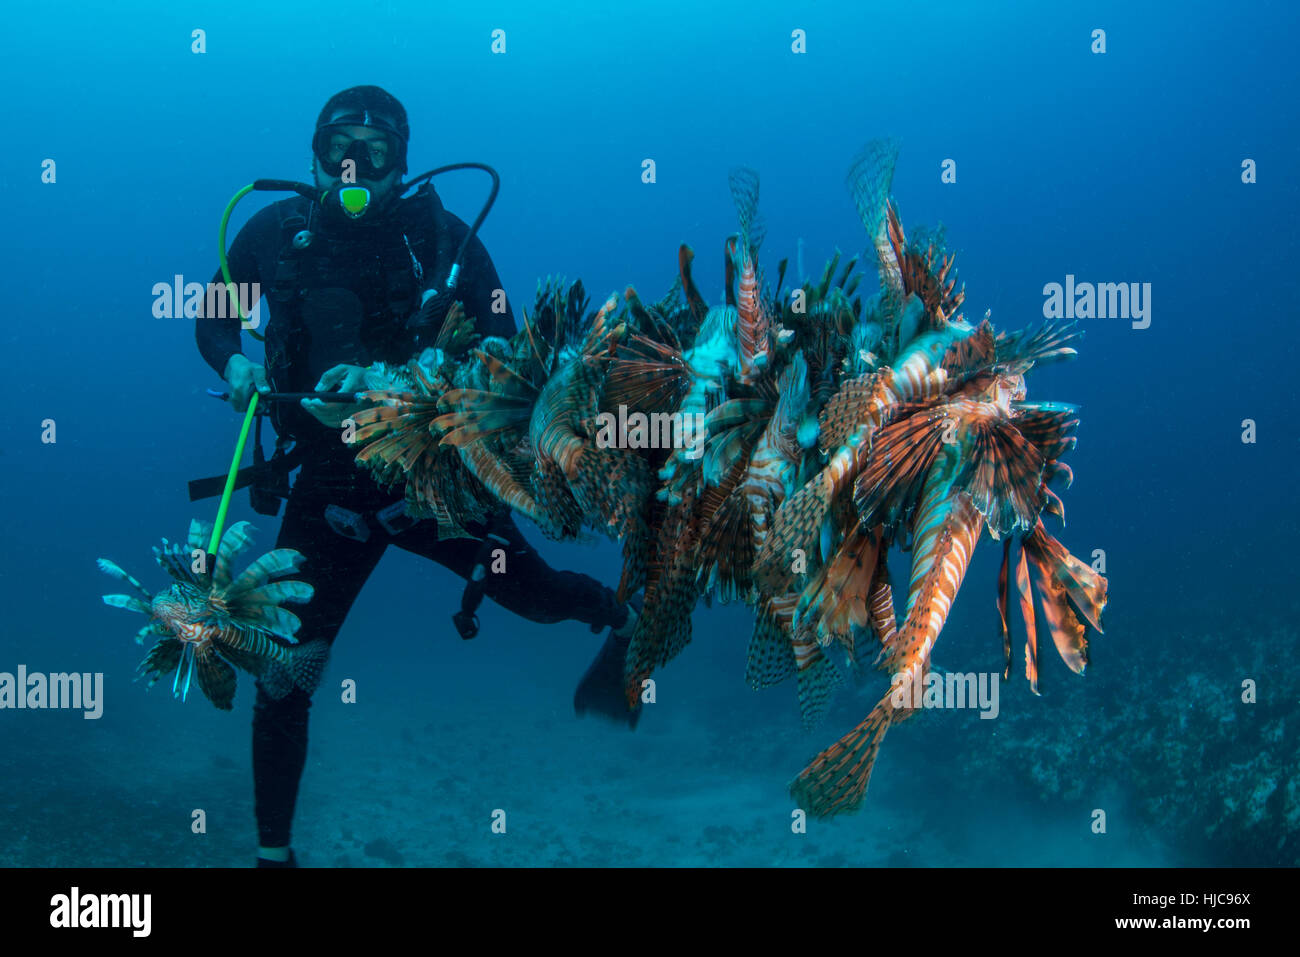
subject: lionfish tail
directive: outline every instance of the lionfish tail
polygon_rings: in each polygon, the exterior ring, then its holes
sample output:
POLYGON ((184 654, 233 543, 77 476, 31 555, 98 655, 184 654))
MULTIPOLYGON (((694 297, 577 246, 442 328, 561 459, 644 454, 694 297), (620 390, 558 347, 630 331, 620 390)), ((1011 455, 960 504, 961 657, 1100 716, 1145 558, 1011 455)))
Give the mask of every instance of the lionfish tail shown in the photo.
POLYGON ((856 811, 861 807, 882 741, 892 722, 895 710, 889 695, 876 705, 864 721, 834 744, 817 755, 790 786, 790 792, 799 807, 818 817, 828 817, 840 813, 856 811))

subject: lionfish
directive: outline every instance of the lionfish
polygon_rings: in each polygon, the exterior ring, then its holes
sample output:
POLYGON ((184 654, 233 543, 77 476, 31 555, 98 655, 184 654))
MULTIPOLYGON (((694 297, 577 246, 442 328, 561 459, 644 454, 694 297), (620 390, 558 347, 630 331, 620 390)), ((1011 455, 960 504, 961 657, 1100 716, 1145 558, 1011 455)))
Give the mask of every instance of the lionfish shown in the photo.
MULTIPOLYGON (((700 600, 745 601, 755 610, 745 681, 756 690, 793 678, 805 727, 820 721, 843 674, 832 653, 837 647, 852 673, 872 664, 890 674, 892 687, 925 681, 932 652, 984 528, 1004 546, 998 600, 1007 677, 1011 659, 1008 611, 1013 544, 1019 543, 1014 581, 1026 627, 1025 672, 1036 694, 1039 656, 1031 568, 1052 642, 1070 669, 1082 674, 1088 661, 1088 627, 1100 632, 1107 581, 1074 557, 1044 529, 1043 512, 1064 518, 1063 504, 1050 484, 1073 476, 1061 459, 1074 445, 1078 417, 1072 405, 1026 401, 1025 375, 1036 365, 1072 357, 1081 333, 1072 322, 1052 322, 1034 330, 995 332, 987 314, 974 325, 959 312, 965 297, 940 232, 907 238, 890 194, 898 144, 883 139, 869 143, 850 168, 848 186, 873 248, 881 288, 863 301, 856 256, 842 265, 837 252, 821 274, 784 293, 785 260, 770 292, 758 264, 766 229, 758 209, 758 175, 740 168, 729 177, 740 229, 725 241, 724 302, 710 307, 694 282, 692 248, 678 248, 678 279, 664 299, 646 304, 631 286, 587 314, 580 286, 540 285, 534 315, 512 340, 486 339, 476 349, 445 350, 400 380, 417 387, 375 391, 376 408, 358 415, 359 462, 390 483, 405 479, 408 500, 452 519, 474 511, 448 491, 466 471, 475 479, 474 502, 483 506, 483 494, 533 519, 548 535, 565 539, 590 526, 624 542, 621 597, 644 588, 644 603, 625 656, 624 691, 629 709, 637 707, 643 683, 691 642, 691 614, 700 600), (629 441, 601 442, 597 422, 619 411, 618 422, 704 416, 704 452, 629 441), (895 547, 913 554, 904 615, 898 618, 886 559, 895 547)), ((912 713, 892 692, 854 729, 815 758, 790 786, 796 801, 816 815, 859 808, 886 730, 912 713)), ((465 340, 459 324, 447 335, 465 340)))
POLYGON ((137 580, 108 559, 97 559, 100 570, 130 585, 137 595, 103 595, 104 603, 149 615, 151 621, 136 634, 136 642, 142 645, 146 637, 159 636, 137 673, 149 678, 149 686, 174 671, 173 693, 185 701, 194 678, 203 694, 219 709, 231 711, 236 685, 235 667, 260 678, 271 697, 281 698, 296 686, 310 693, 316 687, 329 649, 325 641, 298 645, 294 636, 301 624, 297 616, 281 606, 283 602, 306 602, 313 596, 313 586, 301 581, 271 579, 297 570, 303 557, 293 549, 275 548, 253 562, 236 578, 231 566, 250 541, 248 522, 233 523, 222 535, 215 557, 206 555, 205 547, 212 525, 194 519, 185 544, 164 542, 153 550, 156 561, 175 582, 154 596, 137 580), (202 554, 202 563, 191 557, 202 554))

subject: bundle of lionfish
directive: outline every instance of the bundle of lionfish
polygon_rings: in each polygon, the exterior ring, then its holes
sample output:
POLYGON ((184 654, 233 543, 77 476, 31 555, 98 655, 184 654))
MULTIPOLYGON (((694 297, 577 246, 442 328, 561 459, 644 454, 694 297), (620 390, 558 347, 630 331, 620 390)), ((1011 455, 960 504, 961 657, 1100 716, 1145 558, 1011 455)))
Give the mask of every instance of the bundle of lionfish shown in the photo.
MULTIPOLYGON (((1039 656, 1031 568, 1050 637, 1068 667, 1082 674, 1088 659, 1087 627, 1100 631, 1107 583, 1045 531, 1043 511, 1063 519, 1063 505, 1049 483, 1073 477, 1060 458, 1074 446, 1077 418, 1071 405, 1026 401, 1025 376, 1034 365, 1074 356, 1080 333, 1072 322, 1053 322, 1035 330, 996 334, 987 316, 973 325, 958 312, 966 297, 939 234, 908 240, 889 196, 898 147, 886 139, 869 144, 850 169, 849 187, 874 250, 881 288, 865 301, 856 294, 863 274, 837 254, 819 277, 782 293, 787 262, 780 262, 774 290, 766 290, 757 260, 764 233, 756 173, 738 169, 729 179, 741 229, 726 242, 724 303, 709 307, 693 281, 691 248, 679 248, 679 279, 664 300, 646 305, 630 287, 587 318, 580 283, 540 285, 534 312, 513 340, 487 339, 472 349, 460 315, 432 355, 387 374, 393 386, 369 394, 378 406, 358 416, 359 461, 388 483, 405 480, 408 501, 460 529, 497 504, 523 512, 554 538, 573 537, 587 526, 624 542, 623 596, 644 588, 644 602, 626 658, 626 694, 634 708, 645 680, 690 643, 692 611, 700 600, 744 600, 756 610, 745 680, 757 689, 794 677, 805 725, 822 718, 843 672, 827 652, 838 646, 850 671, 860 669, 872 652, 892 684, 925 682, 932 651, 983 530, 1004 544, 998 599, 1007 677, 1012 653, 1007 617, 1013 550, 1016 589, 1026 626, 1025 672, 1036 694, 1039 656), (895 547, 913 553, 904 615, 897 616, 886 558, 895 547)), ((885 731, 911 714, 907 698, 889 693, 860 725, 816 757, 792 784, 792 794, 809 810, 822 816, 860 806, 885 731)))
POLYGON ((104 603, 149 615, 150 622, 135 635, 139 645, 148 637, 159 637, 137 673, 148 678, 150 688, 159 678, 174 672, 173 693, 184 701, 195 676, 202 693, 218 708, 231 711, 236 685, 236 667, 261 679, 262 686, 274 698, 284 697, 296 686, 311 694, 317 685, 329 649, 325 642, 297 643, 294 637, 301 623, 296 615, 281 606, 286 602, 307 602, 313 594, 312 585, 299 581, 270 579, 296 571, 303 558, 292 549, 274 549, 250 564, 239 576, 233 576, 233 564, 250 541, 250 526, 244 521, 226 528, 214 556, 206 554, 205 544, 212 533, 212 524, 194 520, 184 546, 163 539, 162 547, 153 549, 156 561, 174 582, 157 595, 151 595, 140 582, 109 560, 97 559, 100 570, 130 585, 137 595, 104 595, 104 603))

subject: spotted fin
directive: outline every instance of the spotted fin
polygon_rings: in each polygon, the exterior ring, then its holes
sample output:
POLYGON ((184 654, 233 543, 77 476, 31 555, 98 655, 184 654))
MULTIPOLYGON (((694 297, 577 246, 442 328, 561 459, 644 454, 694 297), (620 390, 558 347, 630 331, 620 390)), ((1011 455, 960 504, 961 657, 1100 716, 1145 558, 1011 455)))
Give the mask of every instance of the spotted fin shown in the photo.
POLYGON ((210 643, 195 652, 194 666, 200 689, 212 704, 222 710, 232 710, 236 684, 236 673, 233 667, 219 656, 210 643))
POLYGON ((890 695, 886 695, 860 724, 834 744, 817 755, 791 784, 790 792, 799 807, 818 817, 825 817, 844 812, 854 811, 861 807, 881 744, 894 718, 895 710, 890 695))

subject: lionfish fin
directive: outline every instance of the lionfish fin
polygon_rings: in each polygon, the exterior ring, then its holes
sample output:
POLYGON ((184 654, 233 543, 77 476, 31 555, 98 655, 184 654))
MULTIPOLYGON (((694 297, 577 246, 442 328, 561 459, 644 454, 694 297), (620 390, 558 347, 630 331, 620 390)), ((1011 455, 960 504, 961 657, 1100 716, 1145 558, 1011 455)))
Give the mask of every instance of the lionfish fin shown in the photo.
POLYGON ((869 525, 892 525, 906 517, 919 500, 922 487, 933 463, 944 445, 944 437, 952 423, 944 406, 923 407, 912 406, 899 409, 899 418, 876 433, 871 455, 854 485, 854 503, 861 521, 869 525))
POLYGON ((468 389, 458 389, 447 392, 439 401, 439 408, 443 410, 452 409, 433 420, 432 427, 445 434, 440 441, 444 444, 460 448, 496 433, 527 430, 537 393, 522 397, 468 389))
MULTIPOLYGON (((1103 632, 1102 613, 1107 602, 1107 580, 1066 550, 1062 544, 1047 532, 1040 521, 1024 542, 1024 550, 1037 569, 1040 583, 1047 582, 1051 587, 1043 590, 1045 604, 1050 599, 1058 605, 1066 599, 1097 632, 1103 632)), ((1086 665, 1086 654, 1080 655, 1073 653, 1065 657, 1068 665, 1072 660, 1086 665)))
POLYGON ((236 674, 234 668, 220 657, 211 644, 206 644, 194 653, 194 667, 201 692, 220 710, 232 710, 236 684, 236 674))
POLYGON ((796 664, 791 642, 792 620, 797 594, 764 598, 756 611, 754 626, 747 650, 746 683, 751 689, 758 690, 776 685, 796 673, 796 664))
POLYGON ((1012 406, 1014 426, 1040 453, 1045 462, 1054 465, 1053 471, 1062 471, 1072 480, 1068 466, 1057 465, 1057 461, 1076 446, 1077 440, 1075 433, 1079 424, 1078 407, 1062 403, 1032 402, 1016 402, 1012 406))
POLYGON ((1025 662, 1026 676, 1030 684, 1030 689, 1033 694, 1038 695, 1038 670, 1037 635, 1034 605, 1027 567, 1025 550, 1022 546, 1016 570, 1016 585, 1019 596, 1020 606, 1026 629, 1025 662))
POLYGON ((1012 540, 1008 538, 1003 541, 1003 555, 998 580, 997 604, 1001 625, 1001 634, 1003 646, 1004 660, 1003 680, 1009 680, 1012 663, 1012 647, 1008 616, 1009 596, 1009 566, 1012 540))
POLYGON ((229 526, 223 534, 218 546, 215 565, 212 571, 212 584, 215 589, 225 589, 232 581, 232 564, 234 560, 251 541, 251 525, 247 522, 238 522, 229 526))
POLYGON ((1019 530, 1027 532, 1033 528, 1047 500, 1043 494, 1042 475, 1044 464, 1042 453, 1021 434, 1016 425, 999 416, 975 418, 968 423, 975 440, 968 460, 969 476, 967 487, 976 508, 985 518, 992 533, 997 537, 1019 530))
POLYGON ((880 412, 890 399, 882 373, 872 372, 844 381, 823 407, 818 419, 820 449, 827 455, 849 443, 851 439, 866 441, 880 412))
POLYGON ((834 744, 817 755, 791 784, 790 791, 798 806, 820 818, 855 810, 861 806, 881 743, 893 720, 895 711, 890 692, 876 705, 864 721, 834 744))
POLYGON ((842 680, 841 674, 814 639, 796 633, 790 638, 796 665, 797 694, 803 728, 810 731, 821 722, 828 710, 835 686, 842 680))
POLYGON ((706 488, 699 502, 700 529, 694 562, 701 590, 713 590, 722 601, 730 601, 748 594, 752 581, 754 535, 750 503, 741 486, 745 471, 745 458, 740 458, 721 482, 706 488))
POLYGON ((688 307, 697 329, 708 311, 708 306, 695 284, 692 277, 692 265, 694 254, 690 246, 683 244, 679 247, 678 261, 679 265, 679 273, 688 307))
POLYGON ((97 559, 97 564, 101 571, 119 580, 126 582, 142 596, 145 601, 150 601, 152 596, 139 581, 108 559, 97 559))
POLYGON ((240 576, 223 590, 229 604, 241 602, 247 593, 265 584, 273 577, 297 571, 305 557, 298 551, 288 548, 276 548, 260 557, 248 566, 240 576))
POLYGON ((108 605, 138 612, 149 616, 152 612, 149 604, 141 599, 133 596, 117 594, 102 596, 104 603, 108 605))
POLYGON ((626 407, 629 412, 640 411, 648 413, 676 410, 691 386, 693 376, 680 350, 673 345, 662 343, 641 335, 632 335, 618 346, 606 376, 601 406, 607 409, 626 407))
POLYGON ((137 677, 147 677, 149 687, 156 683, 160 678, 176 669, 180 663, 182 651, 182 643, 178 638, 168 636, 159 640, 137 668, 137 677))
POLYGON ((1084 335, 1075 320, 1050 320, 1035 328, 1025 328, 1010 332, 999 333, 996 338, 997 362, 1015 372, 1026 372, 1031 366, 1070 358, 1078 354, 1074 346, 1084 335))
POLYGON ((795 560, 812 561, 818 552, 823 523, 830 508, 832 490, 823 470, 782 503, 773 517, 772 526, 755 560, 755 576, 760 582, 770 587, 783 586, 793 581, 795 560))
POLYGON ((851 657, 854 651, 854 630, 868 627, 871 618, 869 602, 880 550, 880 528, 869 529, 859 524, 845 538, 831 560, 822 566, 801 594, 795 616, 795 631, 810 631, 822 646, 835 639, 844 646, 851 657))

